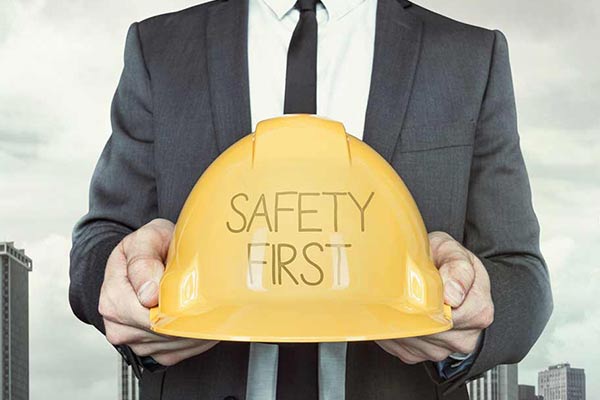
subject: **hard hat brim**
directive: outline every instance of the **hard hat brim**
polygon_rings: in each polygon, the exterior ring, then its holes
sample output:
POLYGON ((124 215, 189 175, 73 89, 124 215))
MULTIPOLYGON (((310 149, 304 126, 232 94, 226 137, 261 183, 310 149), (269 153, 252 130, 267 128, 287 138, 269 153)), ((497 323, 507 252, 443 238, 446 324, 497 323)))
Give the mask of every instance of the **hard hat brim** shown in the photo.
POLYGON ((444 311, 438 314, 412 313, 403 308, 384 304, 303 304, 285 305, 260 304, 252 305, 226 305, 213 308, 203 312, 175 317, 162 316, 157 309, 151 310, 152 330, 161 334, 199 339, 250 342, 289 342, 293 343, 310 342, 339 342, 377 340, 421 336, 442 332, 452 328, 450 308, 445 306, 444 311))

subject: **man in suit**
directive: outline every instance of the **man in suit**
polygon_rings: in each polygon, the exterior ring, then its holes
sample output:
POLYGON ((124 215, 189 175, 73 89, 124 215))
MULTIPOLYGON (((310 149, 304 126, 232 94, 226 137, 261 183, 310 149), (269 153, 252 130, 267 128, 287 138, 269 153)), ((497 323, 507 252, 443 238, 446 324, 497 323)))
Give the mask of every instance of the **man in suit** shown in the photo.
POLYGON ((493 366, 521 361, 539 336, 551 313, 552 302, 547 269, 539 250, 539 228, 532 207, 528 180, 519 145, 514 99, 506 40, 501 33, 459 23, 402 0, 300 0, 294 8, 294 0, 219 0, 131 25, 125 49, 125 65, 112 107, 113 131, 92 178, 89 213, 75 226, 71 259, 70 301, 76 316, 99 329, 141 373, 141 399, 347 399, 467 399, 465 383, 493 366), (262 119, 286 112, 304 112, 295 96, 309 94, 308 111, 343 121, 348 131, 365 141, 383 156, 401 176, 417 202, 430 235, 433 258, 443 278, 446 302, 453 307, 454 328, 448 332, 419 338, 319 345, 317 357, 298 367, 294 361, 307 351, 291 352, 276 345, 205 341, 161 336, 149 332, 148 309, 156 304, 158 286, 174 224, 190 190, 204 170, 223 150, 248 133, 262 119))

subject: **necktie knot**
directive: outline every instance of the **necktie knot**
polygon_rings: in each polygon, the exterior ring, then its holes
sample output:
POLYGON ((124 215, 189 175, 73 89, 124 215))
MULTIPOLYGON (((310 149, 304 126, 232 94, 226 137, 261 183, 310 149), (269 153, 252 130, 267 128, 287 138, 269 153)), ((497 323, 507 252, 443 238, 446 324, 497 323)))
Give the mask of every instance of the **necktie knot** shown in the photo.
POLYGON ((317 110, 316 100, 317 94, 317 57, 318 25, 315 12, 317 0, 297 0, 296 6, 300 11, 298 22, 293 32, 288 51, 284 108, 284 114, 316 114, 317 110))
POLYGON ((318 1, 319 0, 298 0, 295 5, 295 9, 296 8, 302 12, 305 11, 316 11, 316 5, 318 1))

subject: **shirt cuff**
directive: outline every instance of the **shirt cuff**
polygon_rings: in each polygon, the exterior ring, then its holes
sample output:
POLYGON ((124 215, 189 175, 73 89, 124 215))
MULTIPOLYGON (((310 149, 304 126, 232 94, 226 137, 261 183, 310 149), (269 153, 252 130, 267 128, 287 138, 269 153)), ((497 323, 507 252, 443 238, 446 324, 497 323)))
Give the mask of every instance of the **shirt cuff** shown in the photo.
POLYGON ((470 354, 454 353, 444 360, 440 362, 435 363, 436 368, 439 375, 442 379, 447 380, 451 379, 455 376, 468 369, 473 363, 479 351, 481 343, 482 335, 480 335, 474 351, 470 354))

